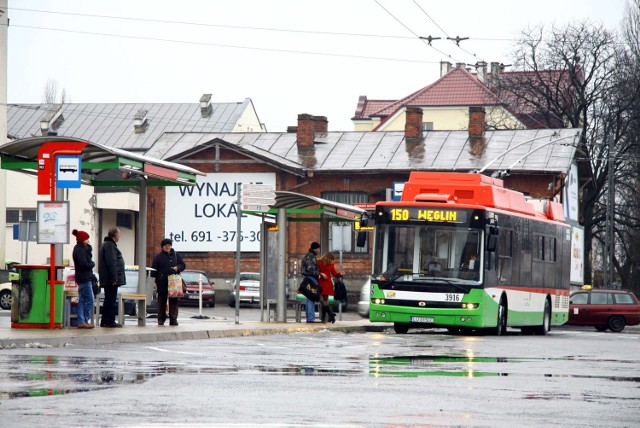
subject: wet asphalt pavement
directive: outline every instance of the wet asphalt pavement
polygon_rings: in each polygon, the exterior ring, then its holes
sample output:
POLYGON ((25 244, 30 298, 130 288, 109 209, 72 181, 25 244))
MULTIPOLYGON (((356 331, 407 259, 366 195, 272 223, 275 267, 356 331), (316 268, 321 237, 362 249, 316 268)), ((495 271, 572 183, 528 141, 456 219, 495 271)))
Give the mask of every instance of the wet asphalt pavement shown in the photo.
POLYGON ((442 330, 425 330, 398 336, 390 329, 379 332, 347 332, 322 329, 295 333, 182 341, 45 348, 0 349, 0 412, 4 426, 254 426, 264 424, 281 426, 636 426, 640 412, 639 329, 628 329, 620 334, 596 332, 590 328, 567 328, 553 330, 549 336, 521 336, 515 329, 507 336, 450 336, 442 330))

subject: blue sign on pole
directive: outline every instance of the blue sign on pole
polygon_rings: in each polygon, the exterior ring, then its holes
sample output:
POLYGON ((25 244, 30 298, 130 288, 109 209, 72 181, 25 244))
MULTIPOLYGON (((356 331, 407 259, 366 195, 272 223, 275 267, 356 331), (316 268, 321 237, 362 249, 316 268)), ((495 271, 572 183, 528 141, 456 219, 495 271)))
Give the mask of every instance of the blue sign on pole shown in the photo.
POLYGON ((13 227, 13 240, 18 240, 19 238, 20 232, 19 234, 20 230, 19 224, 14 224, 13 227))
POLYGON ((81 156, 73 156, 61 155, 56 157, 56 187, 61 188, 81 188, 81 156))

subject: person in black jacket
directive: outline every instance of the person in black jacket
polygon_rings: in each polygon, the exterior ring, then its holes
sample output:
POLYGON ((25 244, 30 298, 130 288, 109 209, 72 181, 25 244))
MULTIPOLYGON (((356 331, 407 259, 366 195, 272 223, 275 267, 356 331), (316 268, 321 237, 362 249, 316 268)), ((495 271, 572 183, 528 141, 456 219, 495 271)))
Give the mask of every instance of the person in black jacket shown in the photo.
POLYGON ((186 267, 181 256, 172 247, 172 239, 165 238, 160 243, 162 250, 154 256, 151 267, 156 270, 151 272, 151 276, 155 278, 155 282, 158 298, 158 325, 164 325, 166 318, 166 314, 167 298, 169 302, 169 311, 170 325, 174 326, 178 326, 178 297, 168 298, 168 276, 174 274, 182 272, 186 267))
POLYGON ((77 315, 78 321, 78 328, 94 328, 94 326, 90 321, 92 317, 92 313, 94 301, 94 296, 92 287, 93 269, 95 263, 92 259, 92 246, 88 243, 89 233, 75 229, 71 232, 76 238, 77 242, 73 249, 73 257, 75 272, 75 281, 78 286, 78 311, 77 315))
POLYGON ((117 310, 117 290, 119 286, 126 284, 125 269, 125 263, 122 255, 117 246, 119 239, 120 231, 116 228, 111 228, 108 232, 108 236, 104 238, 100 251, 100 258, 99 271, 101 287, 105 289, 105 295, 102 316, 100 326, 110 328, 122 327, 122 325, 117 323, 115 319, 117 310))

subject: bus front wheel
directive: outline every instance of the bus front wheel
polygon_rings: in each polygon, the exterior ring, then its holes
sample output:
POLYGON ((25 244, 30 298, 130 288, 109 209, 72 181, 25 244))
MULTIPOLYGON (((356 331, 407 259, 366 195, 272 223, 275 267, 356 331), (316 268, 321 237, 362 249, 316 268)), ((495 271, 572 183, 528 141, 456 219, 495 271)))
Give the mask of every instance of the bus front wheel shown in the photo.
POLYGON ((398 322, 394 323, 394 330, 396 334, 404 334, 408 333, 409 327, 409 325, 405 323, 396 323, 398 322))
POLYGON ((497 326, 493 330, 493 334, 497 336, 501 336, 506 334, 507 324, 507 307, 505 298, 503 297, 500 301, 498 309, 497 318, 497 326))

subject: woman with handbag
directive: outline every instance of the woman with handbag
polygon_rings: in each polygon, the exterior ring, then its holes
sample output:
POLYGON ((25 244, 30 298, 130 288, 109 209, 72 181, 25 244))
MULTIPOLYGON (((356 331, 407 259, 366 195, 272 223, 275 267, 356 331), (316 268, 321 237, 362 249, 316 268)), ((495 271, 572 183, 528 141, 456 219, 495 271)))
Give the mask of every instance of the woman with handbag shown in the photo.
POLYGON ((187 268, 180 254, 176 252, 172 247, 172 239, 165 238, 160 243, 162 250, 154 256, 151 267, 156 270, 151 272, 151 276, 155 278, 155 282, 158 298, 158 325, 164 325, 166 318, 167 299, 169 304, 169 325, 174 326, 178 326, 178 299, 180 296, 179 292, 175 295, 170 293, 169 282, 180 284, 180 291, 182 291, 182 280, 178 277, 174 277, 187 268))
POLYGON ((89 242, 89 233, 75 229, 71 232, 76 238, 77 242, 73 249, 73 257, 75 272, 75 280, 78 286, 78 311, 77 315, 78 323, 78 328, 89 329, 96 327, 91 322, 94 300, 94 295, 92 287, 93 270, 95 263, 92 259, 92 248, 89 242))
POLYGON ((335 268, 334 262, 335 258, 334 253, 328 252, 318 259, 317 258, 317 263, 320 274, 318 282, 321 288, 321 295, 327 303, 328 311, 326 310, 324 306, 321 306, 321 322, 326 322, 327 314, 332 323, 335 322, 335 314, 331 318, 331 307, 328 303, 329 297, 334 295, 334 290, 332 277, 340 277, 344 276, 344 272, 338 272, 335 268))
POLYGON ((308 252, 304 257, 301 264, 301 273, 305 276, 298 290, 303 293, 307 298, 307 302, 305 306, 307 322, 312 323, 316 322, 315 317, 315 302, 320 302, 321 306, 321 311, 326 311, 329 316, 330 322, 335 323, 335 315, 332 311, 327 302, 323 297, 320 288, 319 279, 326 275, 319 272, 318 266, 316 258, 320 251, 320 244, 316 242, 312 242, 308 252), (316 293, 307 293, 311 289, 316 290, 316 293))

